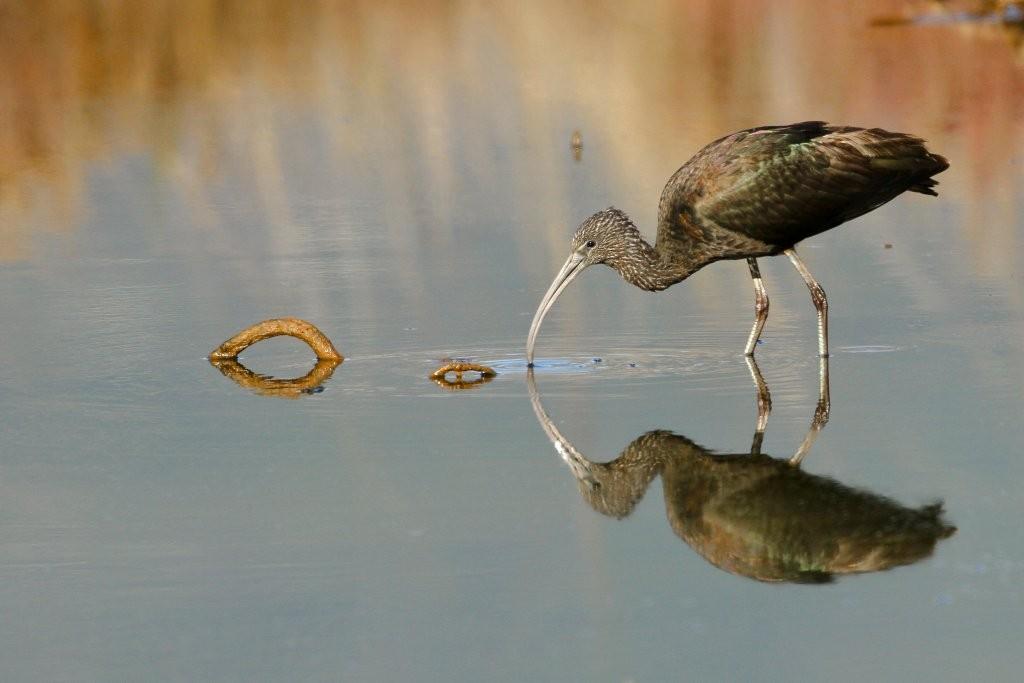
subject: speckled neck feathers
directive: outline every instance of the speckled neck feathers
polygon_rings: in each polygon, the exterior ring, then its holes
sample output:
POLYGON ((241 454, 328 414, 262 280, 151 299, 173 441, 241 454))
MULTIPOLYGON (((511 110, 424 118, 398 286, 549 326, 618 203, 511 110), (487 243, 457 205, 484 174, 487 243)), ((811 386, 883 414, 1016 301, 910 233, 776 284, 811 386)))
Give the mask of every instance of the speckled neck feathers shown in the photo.
POLYGON ((663 254, 655 247, 644 240, 636 226, 623 214, 625 221, 617 226, 621 232, 616 237, 621 240, 620 247, 605 259, 605 263, 616 270, 629 283, 647 291, 660 291, 683 280, 704 265, 699 259, 684 252, 674 251, 671 255, 663 254))

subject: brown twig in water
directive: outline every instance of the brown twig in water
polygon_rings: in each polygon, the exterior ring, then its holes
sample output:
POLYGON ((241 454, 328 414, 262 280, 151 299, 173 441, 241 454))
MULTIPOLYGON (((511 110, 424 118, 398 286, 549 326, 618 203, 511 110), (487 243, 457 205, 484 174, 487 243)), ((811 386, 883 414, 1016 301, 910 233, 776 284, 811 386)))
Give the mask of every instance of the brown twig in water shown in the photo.
POLYGON ((327 337, 313 324, 297 318, 279 318, 266 320, 246 328, 223 343, 209 355, 210 362, 218 360, 233 360, 245 349, 255 343, 271 337, 286 335, 298 338, 310 346, 319 360, 331 360, 341 362, 344 358, 327 337))
POLYGON ((430 375, 430 379, 437 381, 439 380, 450 386, 465 384, 475 384, 484 383, 484 380, 488 381, 498 374, 493 369, 487 366, 475 363, 460 361, 452 361, 443 365, 430 375), (480 374, 480 381, 474 382, 463 382, 462 375, 466 372, 475 372, 480 374), (456 382, 452 383, 447 380, 448 373, 454 373, 456 378, 456 382))

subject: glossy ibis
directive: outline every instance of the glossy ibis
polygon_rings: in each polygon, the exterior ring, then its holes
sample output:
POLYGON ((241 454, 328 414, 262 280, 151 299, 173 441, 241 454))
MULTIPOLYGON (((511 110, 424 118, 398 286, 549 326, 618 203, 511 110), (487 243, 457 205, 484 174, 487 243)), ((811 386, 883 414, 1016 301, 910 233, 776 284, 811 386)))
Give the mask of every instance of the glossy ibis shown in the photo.
POLYGON ((603 263, 615 269, 627 282, 648 291, 659 291, 681 281, 708 264, 721 260, 746 259, 755 290, 755 319, 744 352, 751 356, 768 316, 769 300, 755 259, 785 253, 807 284, 817 313, 819 354, 828 356, 827 301, 825 293, 795 251, 795 243, 869 212, 907 190, 935 196, 933 176, 949 167, 945 158, 927 150, 921 138, 883 130, 831 125, 814 121, 780 126, 766 126, 736 132, 707 145, 669 179, 661 195, 656 245, 646 242, 628 215, 610 207, 584 220, 572 238, 571 253, 541 301, 532 322, 528 338, 527 359, 532 367, 536 337, 543 319, 563 290, 588 266, 603 263))

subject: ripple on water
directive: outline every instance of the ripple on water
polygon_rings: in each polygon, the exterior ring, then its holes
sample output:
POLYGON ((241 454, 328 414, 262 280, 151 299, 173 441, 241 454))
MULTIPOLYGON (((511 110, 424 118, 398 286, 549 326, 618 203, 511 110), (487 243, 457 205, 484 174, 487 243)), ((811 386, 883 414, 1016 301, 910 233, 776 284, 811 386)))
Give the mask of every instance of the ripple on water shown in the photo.
POLYGON ((855 346, 842 346, 831 351, 834 353, 889 353, 903 350, 902 347, 887 345, 859 345, 855 346))
MULTIPOLYGON (((534 373, 557 374, 571 374, 592 372, 601 368, 604 359, 595 360, 596 357, 588 359, 578 359, 558 358, 537 360, 534 365, 534 373)), ((525 358, 504 358, 504 359, 490 361, 486 363, 500 373, 517 373, 522 374, 527 371, 528 367, 525 358)))
MULTIPOLYGON (((534 370, 537 377, 579 377, 587 382, 631 383, 680 382, 689 390, 749 392, 753 381, 747 363, 734 347, 720 343, 683 347, 650 345, 647 340, 630 338, 615 344, 601 343, 601 355, 576 353, 537 358, 534 370)), ((464 353, 447 353, 436 348, 405 348, 349 357, 326 384, 327 396, 338 392, 350 397, 370 393, 389 396, 432 395, 434 388, 426 378, 444 359, 455 356, 492 367, 498 373, 496 379, 478 391, 490 395, 516 393, 528 369, 520 340, 515 340, 506 345, 466 348, 464 353)), ((760 369, 774 396, 780 398, 787 394, 802 395, 814 382, 818 360, 815 355, 783 352, 779 349, 761 351, 760 369)), ((861 353, 895 351, 897 347, 863 346, 837 349, 845 353, 861 353)))
MULTIPOLYGON (((579 375, 594 380, 616 382, 645 381, 684 381, 688 389, 721 391, 730 389, 749 390, 752 383, 751 373, 744 358, 733 349, 683 349, 666 347, 642 348, 607 348, 601 356, 562 356, 537 359, 534 369, 537 377, 579 375)), ((803 358, 793 354, 786 354, 776 358, 766 359, 760 368, 773 389, 805 385, 808 372, 817 367, 817 358, 803 358)), ((526 373, 527 365, 522 355, 511 355, 482 361, 503 375, 521 375, 526 373)))

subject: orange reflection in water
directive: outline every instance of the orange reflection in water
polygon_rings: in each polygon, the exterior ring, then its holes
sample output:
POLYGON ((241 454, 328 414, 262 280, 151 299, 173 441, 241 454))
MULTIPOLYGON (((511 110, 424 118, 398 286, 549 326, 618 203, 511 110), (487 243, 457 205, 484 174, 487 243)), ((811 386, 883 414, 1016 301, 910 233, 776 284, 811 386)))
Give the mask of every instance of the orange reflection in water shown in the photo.
MULTIPOLYGON (((175 186, 200 225, 217 226, 219 210, 208 200, 209 184, 223 175, 227 158, 241 158, 252 190, 272 224, 287 224, 289 198, 282 179, 280 103, 314 112, 332 141, 335 157, 361 164, 393 191, 388 222, 397 233, 413 223, 447 226, 443 202, 425 219, 409 207, 405 190, 412 182, 429 183, 437 196, 451 196, 459 176, 449 153, 456 140, 484 172, 491 163, 487 145, 516 141, 521 134, 546 141, 552 130, 582 128, 586 140, 600 145, 623 190, 652 196, 640 224, 652 225, 656 194, 670 173, 702 144, 739 127, 816 118, 891 128, 921 134, 954 163, 942 180, 944 195, 966 205, 962 229, 973 238, 976 269, 988 274, 1008 273, 1017 245, 1019 158, 1024 77, 1010 41, 992 40, 956 26, 871 27, 871 18, 907 10, 903 1, 822 4, 805 0, 771 3, 749 0, 642 3, 642 8, 612 1, 517 4, 487 7, 474 3, 414 3, 390 6, 367 2, 261 0, 68 3, 55 0, 29 0, 0 4, 0 260, 27 258, 32 234, 73 229, 89 209, 85 187, 91 168, 124 154, 147 155, 159 174, 175 186), (428 177, 373 152, 390 143, 407 144, 430 170, 428 177), (451 101, 474 101, 477 122, 457 118, 451 101)), ((564 148, 532 155, 522 181, 537 201, 529 220, 552 226, 549 245, 560 254, 568 224, 559 166, 564 148)), ((432 240, 455 240, 442 226, 432 240)))

